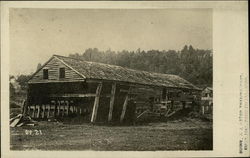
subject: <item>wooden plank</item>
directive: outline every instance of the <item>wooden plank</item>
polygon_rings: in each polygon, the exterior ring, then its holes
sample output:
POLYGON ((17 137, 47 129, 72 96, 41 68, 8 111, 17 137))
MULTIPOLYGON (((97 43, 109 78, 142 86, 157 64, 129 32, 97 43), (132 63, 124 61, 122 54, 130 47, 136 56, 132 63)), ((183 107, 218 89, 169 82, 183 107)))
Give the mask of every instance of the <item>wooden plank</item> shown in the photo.
POLYGON ((125 100, 123 106, 122 112, 120 118, 120 122, 123 122, 123 120, 125 116, 127 106, 128 100, 128 93, 125 98, 125 100))
POLYGON ((64 98, 71 97, 94 97, 97 95, 95 94, 52 94, 48 96, 51 97, 66 97, 64 98))
POLYGON ((117 83, 113 83, 112 86, 111 92, 110 105, 108 119, 109 123, 112 119, 112 117, 114 102, 115 98, 116 84, 117 83))
POLYGON ((31 82, 30 80, 28 84, 32 84, 43 83, 63 83, 68 82, 66 83, 79 82, 84 82, 84 79, 80 80, 74 80, 76 79, 68 80, 58 80, 54 79, 54 80, 51 79, 47 80, 43 80, 41 81, 40 79, 34 80, 34 77, 31 82))
MULTIPOLYGON (((123 105, 122 112, 120 118, 120 122, 123 122, 125 115, 128 102, 129 98, 129 91, 125 98, 124 104, 123 105)), ((130 92, 130 87, 129 90, 130 92)))
POLYGON ((102 88, 102 83, 99 83, 96 90, 96 95, 93 107, 91 119, 91 123, 94 123, 96 120, 97 114, 99 103, 100 96, 102 88))

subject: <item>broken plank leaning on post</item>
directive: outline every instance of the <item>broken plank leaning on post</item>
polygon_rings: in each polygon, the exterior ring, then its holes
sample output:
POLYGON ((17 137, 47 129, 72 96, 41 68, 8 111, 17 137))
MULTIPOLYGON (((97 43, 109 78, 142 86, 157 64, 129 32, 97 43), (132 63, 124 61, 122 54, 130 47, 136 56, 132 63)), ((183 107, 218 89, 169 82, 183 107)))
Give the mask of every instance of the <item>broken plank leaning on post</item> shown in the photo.
POLYGON ((111 94, 110 101, 110 105, 108 119, 109 123, 112 119, 112 117, 114 102, 115 98, 116 84, 117 83, 113 83, 112 85, 111 94))
POLYGON ((120 118, 120 122, 122 123, 124 119, 125 115, 128 102, 129 98, 129 95, 131 87, 130 86, 127 94, 128 95, 126 95, 122 110, 122 112, 120 118))
POLYGON ((94 123, 96 120, 97 113, 98 109, 100 96, 102 88, 102 83, 99 83, 96 90, 96 94, 93 108, 92 113, 91 119, 91 123, 94 123))

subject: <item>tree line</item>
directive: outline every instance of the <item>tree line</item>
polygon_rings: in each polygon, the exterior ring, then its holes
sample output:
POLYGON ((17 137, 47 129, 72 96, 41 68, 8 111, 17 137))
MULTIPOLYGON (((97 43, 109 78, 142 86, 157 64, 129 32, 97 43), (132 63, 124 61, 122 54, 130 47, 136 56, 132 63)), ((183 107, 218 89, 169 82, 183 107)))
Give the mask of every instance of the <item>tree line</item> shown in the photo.
POLYGON ((171 74, 178 75, 183 78, 196 85, 201 87, 212 86, 212 78, 213 72, 212 61, 213 55, 211 50, 194 49, 191 45, 189 46, 185 45, 182 50, 178 51, 174 50, 161 50, 150 50, 146 51, 139 49, 135 51, 130 51, 124 50, 115 52, 111 50, 101 51, 96 48, 91 48, 87 49, 82 53, 78 53, 70 54, 69 57, 80 59, 87 61, 91 61, 115 65, 134 69, 167 74, 171 74))

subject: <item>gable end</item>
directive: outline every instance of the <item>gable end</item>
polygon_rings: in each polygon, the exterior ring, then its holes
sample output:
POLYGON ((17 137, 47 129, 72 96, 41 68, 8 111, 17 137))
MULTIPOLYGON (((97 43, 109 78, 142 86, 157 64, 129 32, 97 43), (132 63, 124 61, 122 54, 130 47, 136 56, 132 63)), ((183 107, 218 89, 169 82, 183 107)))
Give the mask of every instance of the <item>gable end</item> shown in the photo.
POLYGON ((81 81, 85 80, 85 77, 71 67, 69 66, 64 62, 54 56, 48 60, 45 64, 32 75, 28 82, 29 83, 35 83, 40 82, 38 83, 55 82, 64 82, 77 81, 81 81), (65 74, 64 78, 60 78, 60 76, 59 72, 60 68, 64 68, 65 70, 65 74), (44 68, 48 70, 48 79, 44 79, 43 72, 44 68))

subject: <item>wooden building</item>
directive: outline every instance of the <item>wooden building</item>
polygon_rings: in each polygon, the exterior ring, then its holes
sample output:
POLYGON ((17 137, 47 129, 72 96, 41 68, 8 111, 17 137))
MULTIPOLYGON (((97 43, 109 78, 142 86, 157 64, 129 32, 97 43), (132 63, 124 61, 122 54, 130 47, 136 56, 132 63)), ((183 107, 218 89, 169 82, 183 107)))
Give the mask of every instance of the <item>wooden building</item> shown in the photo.
POLYGON ((149 110, 155 112, 159 112, 159 105, 162 106, 173 105, 175 101, 182 102, 184 107, 187 101, 188 102, 196 100, 200 93, 200 89, 187 81, 175 75, 153 73, 125 68, 118 66, 86 61, 63 56, 53 55, 43 66, 34 73, 28 82, 27 108, 26 113, 35 118, 65 117, 77 115, 82 117, 82 119, 92 122, 130 122, 135 120, 135 118, 146 110, 149 110))

